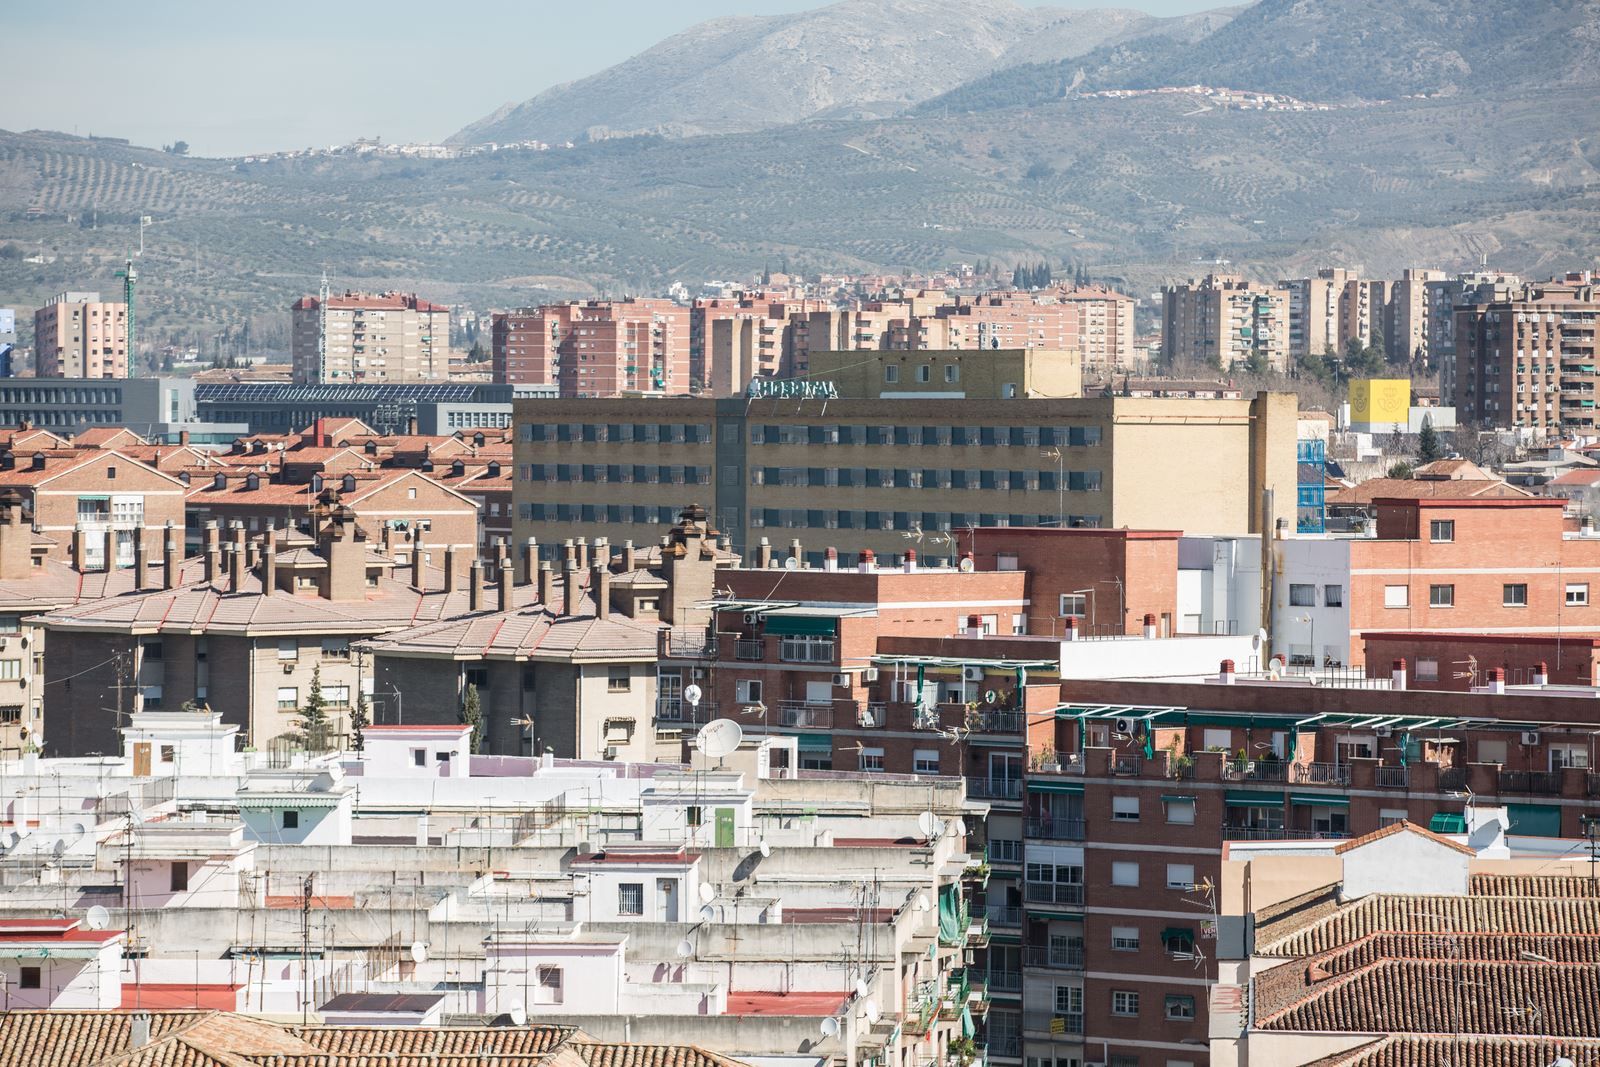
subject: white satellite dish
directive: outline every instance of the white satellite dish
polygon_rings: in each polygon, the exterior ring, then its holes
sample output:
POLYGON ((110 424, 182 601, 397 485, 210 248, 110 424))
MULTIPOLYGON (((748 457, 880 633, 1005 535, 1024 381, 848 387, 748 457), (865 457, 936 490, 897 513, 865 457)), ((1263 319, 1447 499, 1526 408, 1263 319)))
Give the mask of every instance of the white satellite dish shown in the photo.
POLYGON ((52 847, 52 855, 59 859, 65 852, 67 848, 66 841, 58 839, 52 847))
POLYGON ((854 985, 855 992, 858 997, 864 998, 868 996, 870 992, 870 987, 865 979, 857 979, 854 985))
POLYGON ((824 1037, 832 1037, 838 1034, 840 1028, 840 1024, 836 1018, 829 1016, 823 1020, 820 1026, 820 1031, 824 1037))
POLYGON ((879 1020, 881 1016, 881 1011, 876 1001, 871 999, 866 999, 862 1006, 863 1013, 869 1024, 876 1024, 879 1020))
POLYGON ((95 905, 87 910, 85 921, 89 929, 97 931, 106 929, 110 922, 110 913, 106 908, 100 905, 95 905))
POLYGON ((710 922, 714 920, 716 916, 716 909, 710 904, 706 904, 699 910, 699 915, 702 922, 710 922))
POLYGON ((711 758, 721 759, 737 750, 743 739, 743 730, 736 721, 729 719, 717 719, 709 722, 698 731, 696 738, 696 746, 701 753, 711 758))
POLYGON ((703 904, 710 904, 715 900, 716 892, 714 888, 709 884, 702 882, 699 886, 697 895, 703 904))
POLYGON ((940 836, 943 828, 943 823, 935 813, 929 811, 921 814, 918 819, 918 827, 924 838, 931 840, 940 836))
POLYGON ((513 1025, 520 1027, 526 1025, 527 1021, 527 1014, 525 1006, 519 1003, 513 1003, 508 1010, 508 1015, 513 1025))
POLYGON ((682 958, 688 958, 694 954, 694 945, 692 941, 688 939, 683 939, 678 944, 676 948, 677 955, 682 958))
POLYGON ((930 910, 930 904, 926 895, 919 892, 914 899, 914 904, 916 911, 925 913, 930 910))
POLYGON ((959 564, 959 570, 964 573, 972 573, 975 569, 975 565, 972 559, 968 558, 962 558, 959 564))
MULTIPOLYGON (((795 570, 799 568, 800 564, 798 558, 794 556, 790 556, 785 559, 783 565, 784 569, 789 570, 795 570)), ((837 1029, 837 1025, 835 1022, 835 1032, 837 1029)))
POLYGON ((409 947, 409 956, 414 963, 420 964, 426 962, 428 956, 426 944, 420 941, 412 943, 409 947))
POLYGON ((958 836, 964 836, 968 833, 965 821, 959 818, 955 818, 950 823, 948 829, 951 834, 958 836))
POLYGON ((758 843, 758 849, 763 857, 770 857, 772 849, 768 841, 763 837, 758 843))
POLYGON ((683 700, 688 703, 691 707, 697 707, 703 695, 702 690, 698 685, 691 684, 684 688, 682 694, 683 700))

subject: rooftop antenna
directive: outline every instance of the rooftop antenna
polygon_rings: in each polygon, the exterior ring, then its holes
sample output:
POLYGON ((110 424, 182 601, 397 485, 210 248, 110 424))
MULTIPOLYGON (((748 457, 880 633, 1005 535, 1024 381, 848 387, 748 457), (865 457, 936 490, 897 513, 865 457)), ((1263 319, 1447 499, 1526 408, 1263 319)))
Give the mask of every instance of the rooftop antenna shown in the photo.
POLYGON ((131 254, 126 259, 124 270, 115 272, 114 276, 123 278, 126 320, 126 378, 135 378, 137 355, 136 343, 135 286, 137 274, 131 254))

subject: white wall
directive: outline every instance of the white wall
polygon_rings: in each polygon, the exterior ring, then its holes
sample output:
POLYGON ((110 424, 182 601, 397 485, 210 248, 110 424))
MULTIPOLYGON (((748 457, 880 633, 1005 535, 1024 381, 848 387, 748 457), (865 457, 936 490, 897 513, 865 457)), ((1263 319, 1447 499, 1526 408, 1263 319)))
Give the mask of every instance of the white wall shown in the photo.
POLYGON ((603 922, 689 922, 703 905, 698 896, 698 860, 688 864, 606 864, 574 869, 575 896, 574 913, 578 921, 603 922), (620 885, 634 882, 642 886, 643 915, 619 915, 620 885), (671 899, 664 899, 660 886, 664 881, 673 884, 671 899))
POLYGON ((484 1011, 493 1014, 503 1013, 515 1005, 524 1005, 529 1016, 574 1013, 616 1014, 621 1008, 625 944, 575 944, 571 943, 533 944, 491 941, 486 947, 486 966, 484 974, 484 1011), (553 966, 562 968, 562 1003, 539 1003, 538 967, 553 966))
POLYGON ((455 779, 468 778, 470 771, 470 729, 463 726, 439 726, 426 728, 370 727, 364 734, 363 777, 455 779), (423 751, 423 763, 418 765, 413 754, 415 750, 423 751), (447 761, 438 760, 439 753, 449 753, 447 761))
POLYGON ((1188 536, 1180 538, 1178 587, 1180 619, 1197 613, 1201 615, 1200 633, 1255 633, 1261 627, 1260 543, 1257 537, 1207 537, 1188 536))
POLYGON ((105 1010, 120 1008, 121 995, 120 964, 122 954, 120 942, 112 942, 103 948, 95 958, 86 960, 57 957, 0 960, 0 979, 4 984, 10 1008, 88 1009, 105 1010), (41 986, 35 990, 20 987, 20 971, 23 966, 38 966, 41 970, 41 986))
POLYGON ((1239 671, 1246 670, 1250 660, 1259 654, 1255 647, 1255 635, 1250 633, 1237 636, 1184 635, 1146 640, 1140 637, 1094 640, 1063 641, 1060 645, 1061 675, 1063 679, 1127 678, 1132 677, 1217 673, 1222 659, 1233 659, 1239 671))
POLYGON ((1289 655, 1292 649, 1312 649, 1315 665, 1320 667, 1327 657, 1347 666, 1351 661, 1350 622, 1350 553, 1348 540, 1308 537, 1283 539, 1274 545, 1282 566, 1274 588, 1273 651, 1289 655), (1291 584, 1310 584, 1315 588, 1311 607, 1290 605, 1291 584), (1337 585, 1342 591, 1342 606, 1330 607, 1325 603, 1327 585, 1337 585), (1310 623, 1295 620, 1310 616, 1310 623))
POLYGON ((1413 832, 1401 830, 1347 852, 1344 857, 1343 895, 1349 900, 1375 893, 1435 895, 1465 895, 1468 890, 1469 867, 1472 856, 1413 832))
POLYGON ((345 794, 334 806, 318 805, 297 806, 292 800, 285 799, 280 806, 243 808, 240 813, 247 839, 272 844, 347 845, 352 842, 353 822, 353 794, 345 794), (298 827, 286 828, 283 824, 283 814, 287 809, 298 813, 298 827))

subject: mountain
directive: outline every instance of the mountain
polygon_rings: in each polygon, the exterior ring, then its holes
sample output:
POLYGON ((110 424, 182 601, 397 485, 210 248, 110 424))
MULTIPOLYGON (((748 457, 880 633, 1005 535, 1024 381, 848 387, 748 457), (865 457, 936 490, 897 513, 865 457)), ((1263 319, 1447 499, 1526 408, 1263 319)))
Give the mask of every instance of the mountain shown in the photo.
POLYGON ((1465 5, 1448 0, 1260 0, 1201 37, 1151 34, 1103 44, 1081 55, 1010 67, 980 78, 922 104, 924 114, 946 109, 982 110, 1040 103, 1059 98, 1072 89, 1152 88, 1195 84, 1280 93, 1314 101, 1374 101, 1417 95, 1479 94, 1487 98, 1562 88, 1600 89, 1600 0, 1541 0, 1532 3, 1465 5))
POLYGON ((598 74, 550 89, 521 104, 507 105, 453 135, 451 142, 579 141, 643 133, 677 136, 751 131, 821 117, 883 117, 1004 67, 1079 56, 1099 46, 1151 35, 1188 40, 1226 24, 1230 11, 1161 20, 1137 11, 1026 8, 1007 0, 846 0, 823 8, 787 15, 721 18, 702 23, 598 74))

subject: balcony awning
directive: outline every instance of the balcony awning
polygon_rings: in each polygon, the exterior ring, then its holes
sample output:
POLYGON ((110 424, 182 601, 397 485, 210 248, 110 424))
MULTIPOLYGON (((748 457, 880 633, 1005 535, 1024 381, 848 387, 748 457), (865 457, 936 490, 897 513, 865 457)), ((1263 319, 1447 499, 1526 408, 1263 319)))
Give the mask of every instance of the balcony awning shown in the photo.
POLYGON ((810 749, 832 751, 832 734, 813 734, 803 733, 798 735, 798 748, 803 749, 810 749))
POLYGON ((1251 807, 1284 807, 1284 798, 1281 793, 1258 791, 1230 791, 1225 794, 1225 802, 1226 806, 1251 807))
POLYGON ((1193 942, 1196 938, 1196 932, 1193 928, 1181 927, 1169 927, 1162 930, 1161 935, 1161 940, 1164 945, 1173 941, 1184 941, 1193 942))
POLYGON ((1085 789, 1082 783, 1059 780, 1051 778, 1030 778, 1027 782, 1028 792, 1058 794, 1083 794, 1085 789))
POLYGON ((768 614, 763 617, 765 632, 768 636, 834 636, 837 632, 837 616, 806 615, 786 613, 782 615, 768 614))
POLYGON ((1313 806, 1325 806, 1348 807, 1350 802, 1347 797, 1328 794, 1291 794, 1291 803, 1296 805, 1313 806))
POLYGON ((1193 795, 1169 794, 1163 794, 1160 798, 1163 803, 1193 803, 1197 802, 1197 797, 1193 795))

